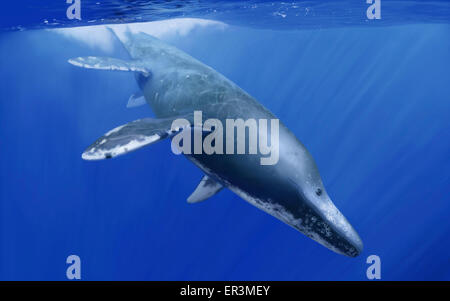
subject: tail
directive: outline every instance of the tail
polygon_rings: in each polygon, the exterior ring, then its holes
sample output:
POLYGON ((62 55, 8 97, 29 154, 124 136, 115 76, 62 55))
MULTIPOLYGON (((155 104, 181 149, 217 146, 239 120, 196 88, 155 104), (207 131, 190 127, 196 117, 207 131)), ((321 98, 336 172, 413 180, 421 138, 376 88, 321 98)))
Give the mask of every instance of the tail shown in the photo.
MULTIPOLYGON (((138 72, 146 78, 151 77, 151 72, 147 64, 140 60, 133 59, 132 52, 133 54, 133 42, 129 42, 132 38, 132 34, 128 31, 125 32, 127 39, 121 38, 117 34, 112 28, 108 27, 108 29, 113 37, 117 40, 118 44, 123 46, 126 53, 128 53, 129 58, 128 60, 106 57, 96 57, 92 56, 72 58, 67 61, 74 66, 89 69, 130 72, 138 72)), ((131 96, 128 101, 127 108, 137 107, 146 104, 146 101, 140 90, 131 96)))
MULTIPOLYGON (((117 43, 119 45, 123 48, 128 55, 128 59, 131 60, 132 58, 128 48, 126 47, 125 46, 123 42, 118 35, 114 29, 108 26, 106 28, 110 33, 113 38, 117 43)), ((128 27, 127 28, 127 32, 129 32, 128 27)))

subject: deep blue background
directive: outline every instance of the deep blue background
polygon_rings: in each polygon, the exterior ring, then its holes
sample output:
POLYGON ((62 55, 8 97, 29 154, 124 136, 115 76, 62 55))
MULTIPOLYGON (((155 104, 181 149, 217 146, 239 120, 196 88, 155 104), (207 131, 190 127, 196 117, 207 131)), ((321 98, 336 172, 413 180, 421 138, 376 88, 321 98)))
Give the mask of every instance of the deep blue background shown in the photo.
POLYGON ((330 196, 359 233, 366 248, 357 259, 335 254, 272 217, 248 204, 226 189, 204 203, 190 205, 184 201, 195 188, 203 174, 185 158, 171 154, 169 142, 165 141, 116 159, 98 162, 86 162, 81 159, 82 151, 106 131, 135 119, 153 115, 148 107, 126 109, 127 98, 138 89, 132 74, 85 70, 66 64, 67 58, 89 55, 127 57, 120 47, 111 55, 49 31, 1 33, 0 42, 0 280, 65 280, 66 256, 78 254, 82 261, 82 279, 90 280, 365 280, 367 255, 375 254, 381 256, 383 280, 450 280, 449 234, 450 182, 450 52, 450 25, 405 25, 395 27, 351 28, 293 31, 256 30, 232 27, 222 31, 197 30, 185 37, 172 36, 165 39, 216 69, 245 89, 279 117, 307 147, 315 158, 330 196))

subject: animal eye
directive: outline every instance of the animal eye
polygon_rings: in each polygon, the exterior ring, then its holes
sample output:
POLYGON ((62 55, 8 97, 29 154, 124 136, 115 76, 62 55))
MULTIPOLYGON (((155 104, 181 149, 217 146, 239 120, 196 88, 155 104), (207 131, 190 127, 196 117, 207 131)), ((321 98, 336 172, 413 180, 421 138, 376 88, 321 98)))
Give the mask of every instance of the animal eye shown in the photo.
POLYGON ((316 195, 319 196, 322 194, 322 191, 319 187, 316 191, 316 195))

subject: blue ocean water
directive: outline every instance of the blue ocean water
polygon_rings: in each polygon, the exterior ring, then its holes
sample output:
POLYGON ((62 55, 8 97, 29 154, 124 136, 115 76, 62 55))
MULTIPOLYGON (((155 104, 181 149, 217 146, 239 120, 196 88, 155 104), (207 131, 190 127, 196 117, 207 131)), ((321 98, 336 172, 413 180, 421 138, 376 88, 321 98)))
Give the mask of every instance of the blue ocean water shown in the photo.
POLYGON ((381 258, 382 280, 450 280, 450 223, 449 218, 450 196, 450 24, 443 22, 404 22, 387 26, 309 26, 305 29, 237 24, 230 23, 225 29, 198 27, 184 34, 174 33, 160 37, 219 71, 252 95, 285 123, 306 146, 315 159, 329 195, 359 233, 365 245, 364 252, 355 259, 335 254, 226 190, 200 204, 189 204, 185 201, 201 179, 203 173, 186 159, 171 152, 168 140, 112 160, 87 163, 80 158, 83 150, 108 130, 133 120, 154 115, 148 106, 127 110, 126 101, 138 89, 134 77, 128 73, 105 72, 76 68, 66 63, 69 58, 88 55, 126 58, 126 53, 117 41, 109 51, 50 30, 3 31, 0 38, 0 280, 66 280, 66 257, 74 253, 81 257, 83 280, 366 280, 366 258, 373 253, 381 258))

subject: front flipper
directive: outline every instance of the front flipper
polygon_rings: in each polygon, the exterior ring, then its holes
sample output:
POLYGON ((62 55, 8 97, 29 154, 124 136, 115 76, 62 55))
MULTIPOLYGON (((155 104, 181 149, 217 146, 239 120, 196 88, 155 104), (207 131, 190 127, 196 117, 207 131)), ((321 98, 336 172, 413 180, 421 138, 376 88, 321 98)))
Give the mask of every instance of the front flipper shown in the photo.
MULTIPOLYGON (((86 150, 82 155, 82 158, 86 160, 99 160, 112 158, 135 150, 147 145, 151 144, 171 136, 175 135, 184 129, 185 127, 181 127, 171 128, 174 118, 158 119, 146 118, 131 122, 113 129, 97 140, 90 146, 86 150)), ((189 126, 189 116, 181 116, 180 118, 185 118, 188 123, 186 127, 189 126)))
POLYGON ((140 72, 147 77, 151 72, 138 61, 125 61, 120 59, 105 57, 97 57, 89 56, 87 57, 80 57, 69 59, 68 62, 73 65, 76 66, 89 69, 106 70, 115 71, 140 72))
POLYGON ((223 188, 222 184, 219 183, 212 179, 206 175, 202 178, 202 179, 197 187, 193 193, 188 197, 187 202, 190 203, 195 203, 203 201, 209 198, 217 193, 223 188))

